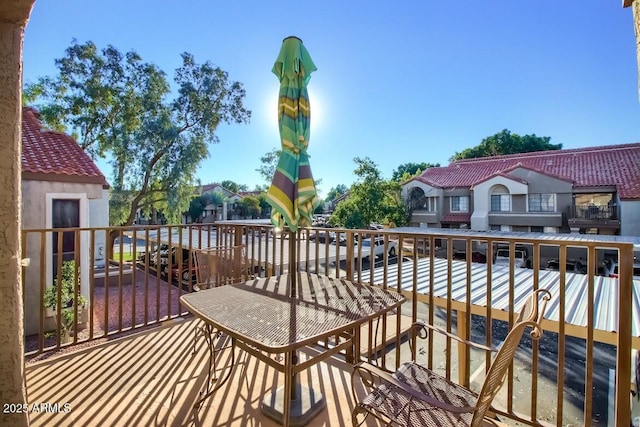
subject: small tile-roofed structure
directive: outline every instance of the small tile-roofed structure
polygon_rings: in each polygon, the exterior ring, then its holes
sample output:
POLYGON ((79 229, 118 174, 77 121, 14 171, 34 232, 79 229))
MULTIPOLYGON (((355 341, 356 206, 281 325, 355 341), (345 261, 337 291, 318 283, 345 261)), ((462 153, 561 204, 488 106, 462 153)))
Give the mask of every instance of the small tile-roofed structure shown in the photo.
POLYGON ((54 181, 96 184, 100 184, 105 188, 110 187, 105 177, 90 157, 76 142, 71 136, 43 128, 39 119, 39 113, 33 107, 24 107, 22 122, 22 178, 27 180, 54 181))
POLYGON ((471 187, 494 175, 507 172, 516 167, 524 167, 573 182, 574 188, 607 186, 616 187, 620 200, 629 200, 640 199, 640 143, 627 144, 514 154, 456 161, 447 166, 430 168, 414 179, 439 188, 471 187))

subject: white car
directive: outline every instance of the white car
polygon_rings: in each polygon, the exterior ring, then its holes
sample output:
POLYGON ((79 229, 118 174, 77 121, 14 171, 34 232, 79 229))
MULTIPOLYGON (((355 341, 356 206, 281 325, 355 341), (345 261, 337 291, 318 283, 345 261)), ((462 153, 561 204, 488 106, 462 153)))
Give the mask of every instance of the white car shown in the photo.
MULTIPOLYGON (((509 249, 498 249, 494 258, 494 264, 503 266, 508 267, 510 262, 510 256, 509 249)), ((514 268, 527 268, 528 258, 527 253, 523 250, 519 250, 517 248, 514 252, 514 268)))
MULTIPOLYGON (((373 240, 373 251, 374 257, 383 256, 385 249, 385 241, 383 237, 375 237, 373 240)), ((362 247, 362 257, 366 258, 370 257, 371 252, 372 240, 371 238, 362 238, 360 243, 359 243, 362 247)), ((396 256, 397 250, 396 251, 397 242, 389 240, 387 246, 387 250, 390 257, 396 256)))

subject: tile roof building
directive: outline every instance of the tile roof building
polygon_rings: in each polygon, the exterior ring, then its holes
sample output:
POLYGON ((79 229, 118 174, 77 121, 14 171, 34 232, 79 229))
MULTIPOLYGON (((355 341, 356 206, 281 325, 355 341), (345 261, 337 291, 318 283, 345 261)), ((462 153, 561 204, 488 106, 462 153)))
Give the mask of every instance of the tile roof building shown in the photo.
POLYGON ((410 199, 413 210, 412 222, 416 225, 432 227, 459 227, 477 230, 530 231, 568 232, 573 231, 607 234, 623 234, 640 235, 640 225, 633 225, 640 216, 640 143, 514 154, 456 161, 445 167, 429 168, 420 175, 403 184, 404 195, 410 199))
POLYGON ((109 187, 105 177, 90 157, 71 136, 43 128, 39 119, 39 113, 33 108, 26 106, 23 110, 22 133, 22 179, 34 179, 44 181, 51 181, 100 184, 105 188, 109 187))
MULTIPOLYGON (((25 106, 22 116, 22 150, 21 213, 22 229, 83 228, 100 228, 109 226, 109 185, 103 173, 71 136, 43 128, 37 110, 25 106)), ((47 287, 51 286, 60 260, 79 260, 80 270, 80 290, 88 301, 89 264, 98 268, 105 265, 107 238, 105 232, 96 232, 90 239, 88 234, 82 232, 77 242, 73 232, 62 232, 61 245, 53 244, 51 239, 42 245, 40 239, 28 239, 23 242, 26 257, 31 259, 31 265, 24 272, 25 298, 25 311, 38 312, 43 303, 40 295, 41 275, 44 270, 47 287)), ((39 332, 38 316, 33 316, 25 319, 25 330, 28 335, 39 332)))

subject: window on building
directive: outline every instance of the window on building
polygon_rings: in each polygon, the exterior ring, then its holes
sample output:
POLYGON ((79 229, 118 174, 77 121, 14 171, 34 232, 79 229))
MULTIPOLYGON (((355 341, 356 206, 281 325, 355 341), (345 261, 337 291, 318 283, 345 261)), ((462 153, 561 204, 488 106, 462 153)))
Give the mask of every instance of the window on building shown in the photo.
POLYGON ((529 212, 555 212, 555 198, 554 194, 546 193, 535 193, 533 194, 529 194, 528 196, 529 212))
POLYGON ((469 208, 469 197, 467 196, 452 196, 451 199, 451 212, 468 212, 469 208))
POLYGON ((442 228, 455 229, 469 229, 468 224, 464 223, 448 223, 442 225, 442 228))
POLYGON ((491 197, 491 211, 496 212, 508 212, 512 210, 510 205, 511 199, 509 194, 492 194, 491 197))
POLYGON ((531 232, 542 233, 544 232, 544 227, 542 226, 531 226, 530 229, 531 232))
POLYGON ((426 197, 425 200, 425 209, 430 212, 438 212, 437 203, 438 198, 436 197, 426 197))

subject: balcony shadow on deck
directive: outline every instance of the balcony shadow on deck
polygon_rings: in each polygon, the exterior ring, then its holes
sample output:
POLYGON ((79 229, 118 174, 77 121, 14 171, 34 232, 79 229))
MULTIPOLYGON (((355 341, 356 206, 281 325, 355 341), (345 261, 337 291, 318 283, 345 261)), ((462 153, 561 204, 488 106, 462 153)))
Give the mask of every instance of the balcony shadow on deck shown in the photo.
MULTIPOLYGON (((207 377, 208 354, 203 340, 198 341, 198 351, 193 355, 192 348, 196 320, 190 318, 167 322, 161 327, 53 357, 43 361, 28 363, 26 367, 26 380, 32 426, 81 425, 200 426, 277 426, 260 412, 259 405, 264 396, 285 382, 283 376, 241 351, 236 350, 236 365, 228 382, 202 405, 198 412, 191 410, 207 377), (38 412, 33 411, 37 402, 39 409, 50 409, 38 412)), ((326 362, 316 365, 300 374, 300 383, 310 384, 325 395, 327 406, 309 425, 314 426, 350 426, 350 412, 354 405, 350 385, 350 366, 339 358, 329 358, 326 362)), ((229 369, 230 360, 228 349, 219 356, 218 369, 229 369)))

